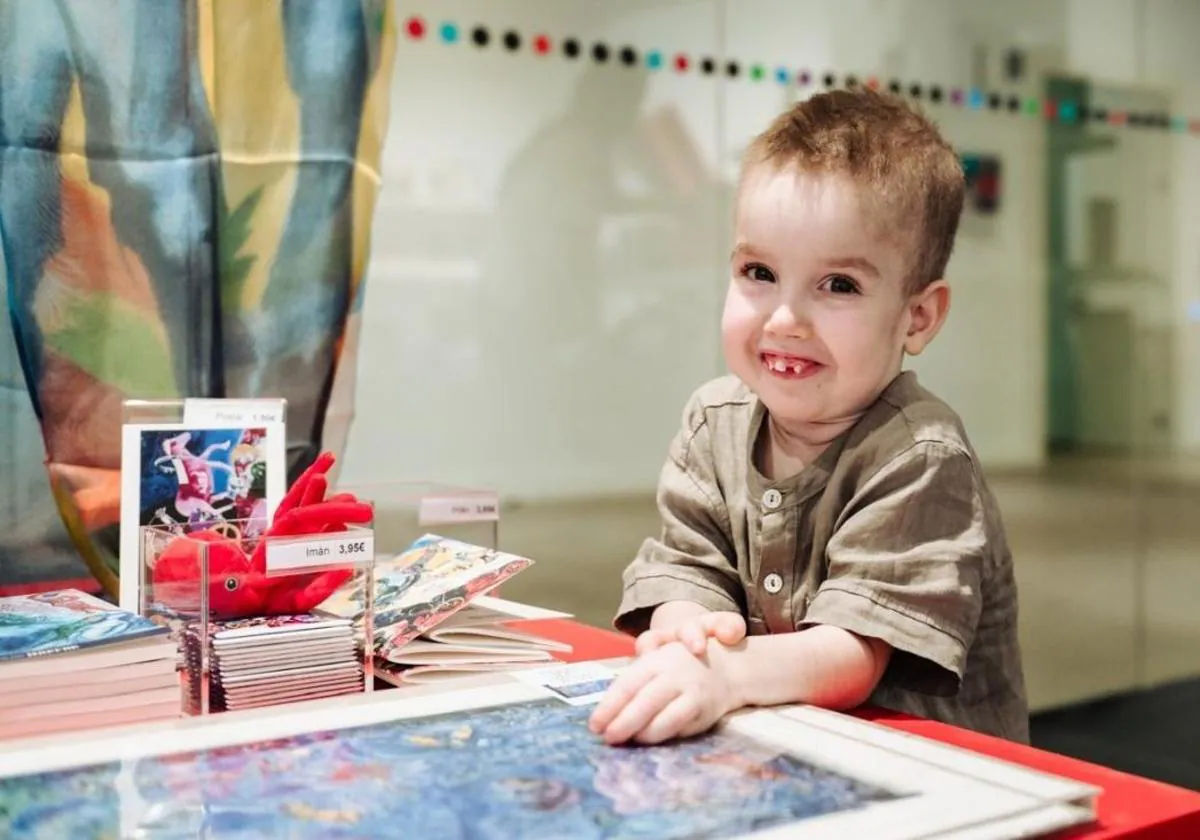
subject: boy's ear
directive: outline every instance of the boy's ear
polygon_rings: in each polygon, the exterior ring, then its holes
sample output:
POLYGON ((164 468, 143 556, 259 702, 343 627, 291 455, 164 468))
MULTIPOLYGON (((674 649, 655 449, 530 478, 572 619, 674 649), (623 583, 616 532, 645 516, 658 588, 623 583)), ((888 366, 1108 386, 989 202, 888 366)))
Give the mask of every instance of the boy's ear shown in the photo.
POLYGON ((950 308, 950 289, 946 280, 940 279, 931 283, 911 297, 908 304, 910 320, 904 345, 905 353, 914 356, 919 355, 934 338, 944 322, 950 308))

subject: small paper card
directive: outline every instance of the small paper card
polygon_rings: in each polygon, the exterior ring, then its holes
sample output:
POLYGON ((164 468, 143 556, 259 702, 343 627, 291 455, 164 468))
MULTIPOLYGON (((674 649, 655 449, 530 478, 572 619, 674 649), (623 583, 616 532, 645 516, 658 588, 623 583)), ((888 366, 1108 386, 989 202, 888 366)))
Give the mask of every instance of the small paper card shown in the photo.
POLYGON ((511 673, 512 677, 524 683, 544 688, 558 698, 571 705, 591 705, 599 702, 616 676, 616 672, 611 668, 591 662, 582 662, 539 668, 524 669, 511 673))

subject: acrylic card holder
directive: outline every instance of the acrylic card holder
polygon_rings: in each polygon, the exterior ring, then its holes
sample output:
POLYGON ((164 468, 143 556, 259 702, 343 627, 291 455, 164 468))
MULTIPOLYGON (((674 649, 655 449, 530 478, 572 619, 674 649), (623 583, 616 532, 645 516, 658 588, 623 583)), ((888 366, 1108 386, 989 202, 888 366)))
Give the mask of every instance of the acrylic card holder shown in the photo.
POLYGON ((375 536, 372 524, 350 525, 339 531, 295 536, 263 536, 259 522, 232 520, 193 530, 177 526, 152 525, 141 528, 141 614, 172 628, 179 647, 183 711, 190 715, 205 715, 372 691, 375 682, 371 641, 374 615, 375 536), (364 606, 358 616, 335 616, 321 609, 323 603, 352 591, 364 606))

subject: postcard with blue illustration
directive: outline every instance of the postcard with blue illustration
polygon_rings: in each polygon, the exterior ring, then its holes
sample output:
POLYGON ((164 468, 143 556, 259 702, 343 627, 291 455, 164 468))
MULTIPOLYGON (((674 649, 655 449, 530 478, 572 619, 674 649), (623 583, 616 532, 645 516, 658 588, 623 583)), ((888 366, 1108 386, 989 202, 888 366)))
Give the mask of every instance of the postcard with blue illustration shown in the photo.
POLYGON ((36 656, 166 634, 168 629, 134 613, 122 610, 96 597, 78 590, 67 589, 58 591, 0 598, 0 661, 36 656))
MULTIPOLYGON (((376 654, 386 660, 407 643, 430 630, 480 596, 494 589, 506 580, 533 564, 531 559, 489 548, 427 534, 396 557, 379 561, 376 565, 373 624, 376 654)), ((321 606, 321 611, 358 620, 363 612, 363 595, 361 585, 336 594, 321 606)))

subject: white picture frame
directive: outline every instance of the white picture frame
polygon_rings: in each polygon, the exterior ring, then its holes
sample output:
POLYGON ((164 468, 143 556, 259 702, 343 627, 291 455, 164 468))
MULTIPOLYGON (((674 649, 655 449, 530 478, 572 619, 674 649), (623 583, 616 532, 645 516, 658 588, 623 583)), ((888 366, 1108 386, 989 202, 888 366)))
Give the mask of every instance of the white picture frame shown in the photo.
MULTIPOLYGON (((748 738, 764 747, 862 782, 910 794, 897 800, 870 803, 860 809, 807 818, 736 836, 764 840, 801 835, 808 840, 840 840, 847 837, 868 837, 874 840, 1008 840, 1031 837, 1093 820, 1098 789, 828 711, 798 706, 743 711, 728 717, 717 730, 748 738)), ((465 680, 456 687, 430 686, 183 720, 88 735, 55 736, 13 744, 0 753, 0 801, 8 778, 120 762, 120 777, 132 778, 139 759, 286 739, 295 736, 537 702, 556 697, 550 690, 501 674, 465 680)), ((128 785, 117 784, 121 797, 121 836, 136 836, 149 811, 128 785)))

